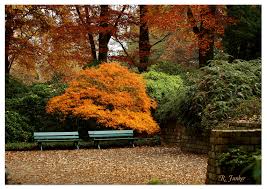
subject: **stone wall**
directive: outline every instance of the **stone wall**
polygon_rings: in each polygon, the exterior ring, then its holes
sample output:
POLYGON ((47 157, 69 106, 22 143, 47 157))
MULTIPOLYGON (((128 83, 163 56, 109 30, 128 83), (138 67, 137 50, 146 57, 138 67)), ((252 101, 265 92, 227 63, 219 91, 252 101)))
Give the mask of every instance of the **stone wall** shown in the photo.
POLYGON ((164 144, 173 145, 177 145, 181 147, 181 150, 188 152, 198 153, 202 153, 207 154, 210 148, 209 140, 210 134, 208 133, 198 132, 200 131, 186 129, 183 125, 175 122, 169 122, 162 126, 161 133, 161 142, 164 144))
POLYGON ((250 152, 255 151, 255 149, 261 147, 261 129, 254 129, 244 130, 246 129, 238 130, 234 130, 228 129, 230 130, 212 130, 210 140, 211 148, 208 154, 209 155, 208 162, 206 184, 243 184, 245 178, 241 178, 240 175, 236 175, 230 176, 232 174, 225 175, 222 170, 219 164, 218 157, 221 153, 227 152, 229 148, 236 146, 243 150, 250 152), (240 180, 234 183, 232 183, 230 177, 235 177, 240 180))
POLYGON ((209 152, 210 148, 210 142, 209 137, 210 139, 210 133, 206 132, 201 132, 197 130, 191 130, 184 128, 183 127, 181 138, 181 144, 180 142, 181 149, 182 151, 191 152, 195 153, 206 154, 209 152))
POLYGON ((180 144, 181 140, 182 130, 183 126, 179 124, 175 123, 177 122, 172 122, 170 121, 163 126, 161 130, 161 143, 165 144, 178 145, 180 144))

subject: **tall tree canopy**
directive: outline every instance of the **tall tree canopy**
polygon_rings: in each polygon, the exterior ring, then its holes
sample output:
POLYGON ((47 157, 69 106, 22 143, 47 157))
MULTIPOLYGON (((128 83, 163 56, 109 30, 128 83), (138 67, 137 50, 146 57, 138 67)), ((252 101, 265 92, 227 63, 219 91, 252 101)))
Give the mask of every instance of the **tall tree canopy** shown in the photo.
POLYGON ((5 6, 5 73, 9 75, 13 63, 17 60, 22 64, 28 67, 33 67, 36 61, 36 56, 40 55, 42 50, 38 46, 39 42, 37 38, 49 29, 48 21, 49 23, 49 17, 45 13, 41 11, 41 9, 35 6, 27 6, 9 5, 5 6))
MULTIPOLYGON (((185 57, 197 49, 199 62, 200 67, 207 65, 207 62, 213 58, 214 48, 220 42, 224 32, 224 27, 232 20, 227 16, 226 6, 207 5, 110 5, 36 5, 18 6, 6 5, 6 49, 5 54, 6 72, 8 75, 13 68, 27 66, 27 70, 32 70, 32 74, 38 81, 48 80, 53 74, 62 75, 69 79, 77 72, 90 65, 117 59, 136 66, 140 72, 146 71, 149 66, 158 60, 161 55, 168 57, 176 57, 180 56, 185 57), (115 41, 121 48, 122 52, 112 52, 115 48, 109 44, 115 41), (163 49, 169 49, 165 52, 159 52, 163 49), (132 42, 136 45, 132 48, 131 46, 132 42)), ((249 43, 247 46, 251 49, 253 43, 249 43)), ((242 47, 246 45, 239 45, 242 47)))
POLYGON ((236 19, 237 23, 233 25, 229 25, 226 29, 225 34, 223 38, 223 42, 226 52, 232 56, 237 59, 243 59, 247 60, 261 57, 261 6, 257 5, 252 6, 250 5, 228 5, 227 7, 228 15, 236 19))

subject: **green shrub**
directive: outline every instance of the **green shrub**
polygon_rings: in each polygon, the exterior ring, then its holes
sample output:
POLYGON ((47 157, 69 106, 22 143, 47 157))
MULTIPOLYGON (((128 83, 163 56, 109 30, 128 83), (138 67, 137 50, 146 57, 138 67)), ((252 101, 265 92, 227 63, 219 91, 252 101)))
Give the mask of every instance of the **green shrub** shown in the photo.
POLYGON ((174 75, 169 75, 162 72, 150 71, 143 74, 143 75, 146 80, 146 85, 149 96, 156 100, 158 104, 155 114, 156 119, 161 122, 167 121, 168 119, 176 119, 179 108, 181 102, 184 97, 185 92, 185 88, 183 82, 183 81, 180 76, 174 75))
POLYGON ((15 97, 19 95, 23 95, 23 94, 28 92, 29 90, 28 86, 27 86, 21 82, 16 79, 15 79, 11 76, 6 76, 5 91, 5 97, 7 98, 11 98, 15 97))
POLYGON ((12 111, 6 111, 5 114, 5 139, 7 143, 12 142, 20 141, 23 142, 29 141, 32 135, 33 128, 31 128, 28 124, 29 120, 25 117, 16 112, 12 111))
POLYGON ((229 119, 234 120, 242 119, 254 116, 255 114, 260 118, 261 110, 261 60, 244 61, 240 60, 235 60, 231 64, 226 61, 218 60, 214 60, 207 66, 201 69, 202 74, 194 82, 195 84, 190 87, 187 93, 185 100, 182 104, 181 109, 181 113, 179 119, 188 126, 199 127, 203 129, 208 129, 216 127, 218 123, 229 119), (254 108, 249 108, 254 105, 254 108))
POLYGON ((246 176, 246 183, 253 183, 260 184, 261 182, 261 150, 259 149, 253 152, 247 152, 238 148, 233 148, 228 151, 228 152, 220 154, 218 157, 220 166, 221 166, 223 173, 229 175, 237 175, 246 176))
POLYGON ((232 59, 233 61, 233 56, 226 53, 218 49, 215 49, 215 52, 213 60, 222 60, 231 62, 232 59))
POLYGON ((54 125, 59 125, 59 121, 54 117, 46 113, 45 109, 47 101, 52 97, 58 95, 64 91, 67 85, 56 80, 45 83, 40 83, 27 86, 16 80, 10 77, 9 81, 6 86, 6 97, 5 101, 6 117, 6 130, 8 134, 7 142, 26 141, 30 140, 32 135, 27 128, 30 127, 32 131, 44 130, 48 127, 54 125), (20 136, 17 132, 21 132, 20 136))
POLYGON ((31 91, 27 93, 20 97, 8 99, 6 99, 6 110, 10 110, 14 111, 27 118, 30 125, 33 126, 34 130, 38 130, 40 128, 46 127, 47 125, 51 125, 51 123, 48 123, 54 120, 52 116, 47 114, 45 110, 45 107, 49 97, 52 94, 45 94, 45 89, 42 90, 44 91, 31 91))
POLYGON ((148 70, 148 71, 152 71, 164 73, 170 75, 177 75, 183 79, 184 84, 189 86, 193 84, 196 78, 200 78, 202 73, 200 70, 200 69, 193 68, 184 66, 184 65, 177 64, 170 62, 164 61, 166 62, 159 62, 150 66, 148 70))
POLYGON ((161 72, 166 74, 173 75, 180 75, 184 74, 185 70, 181 65, 170 62, 164 61, 163 62, 159 62, 150 66, 148 70, 149 71, 161 72))
POLYGON ((173 93, 177 91, 183 84, 183 80, 178 76, 173 76, 160 72, 151 71, 149 72, 143 74, 143 75, 146 80, 147 88, 148 93, 152 96, 150 97, 157 99, 158 102, 161 102, 164 98, 164 97, 170 93, 173 93))

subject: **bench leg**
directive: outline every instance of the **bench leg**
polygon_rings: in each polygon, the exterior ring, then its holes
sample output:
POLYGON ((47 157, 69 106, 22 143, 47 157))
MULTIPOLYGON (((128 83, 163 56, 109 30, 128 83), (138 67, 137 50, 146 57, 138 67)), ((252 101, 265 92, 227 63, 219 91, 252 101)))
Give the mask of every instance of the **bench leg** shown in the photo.
POLYGON ((74 142, 75 147, 76 145, 77 150, 79 150, 79 142, 74 142))
POLYGON ((129 143, 133 146, 131 147, 135 147, 134 142, 135 141, 129 140, 129 143))
POLYGON ((95 141, 94 139, 94 146, 97 146, 98 149, 102 149, 100 147, 99 141, 95 141))
POLYGON ((38 142, 38 147, 39 145, 41 152, 43 150, 42 146, 42 142, 38 142))

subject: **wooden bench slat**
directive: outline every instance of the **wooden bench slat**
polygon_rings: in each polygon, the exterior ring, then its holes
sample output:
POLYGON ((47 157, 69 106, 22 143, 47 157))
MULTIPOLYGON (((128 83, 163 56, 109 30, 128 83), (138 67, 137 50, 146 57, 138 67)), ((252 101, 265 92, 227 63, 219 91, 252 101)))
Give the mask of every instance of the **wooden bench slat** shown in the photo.
POLYGON ((133 130, 106 130, 104 131, 88 131, 89 134, 114 134, 112 133, 117 134, 117 133, 124 134, 128 134, 126 133, 131 134, 133 134, 133 130))
POLYGON ((89 137, 95 138, 108 137, 112 138, 113 137, 131 137, 134 135, 132 134, 118 134, 112 133, 114 134, 89 134, 89 137))
POLYGON ((52 140, 54 139, 50 140, 46 140, 42 139, 41 140, 37 140, 37 142, 64 142, 62 141, 70 142, 79 141, 79 139, 75 140, 52 140))
POLYGON ((51 136, 57 135, 58 136, 62 135, 66 136, 79 135, 78 131, 74 131, 76 132, 34 132, 34 136, 46 136, 53 135, 51 136))
POLYGON ((113 137, 132 137, 133 135, 133 130, 108 130, 106 131, 88 131, 89 137, 96 138, 100 138, 100 137, 104 138, 104 137, 108 138, 113 137))
POLYGON ((53 136, 49 135, 51 136, 39 136, 33 137, 36 139, 77 139, 80 137, 78 136, 53 136))
POLYGON ((136 138, 96 138, 92 140, 98 141, 103 140, 136 140, 136 138))

